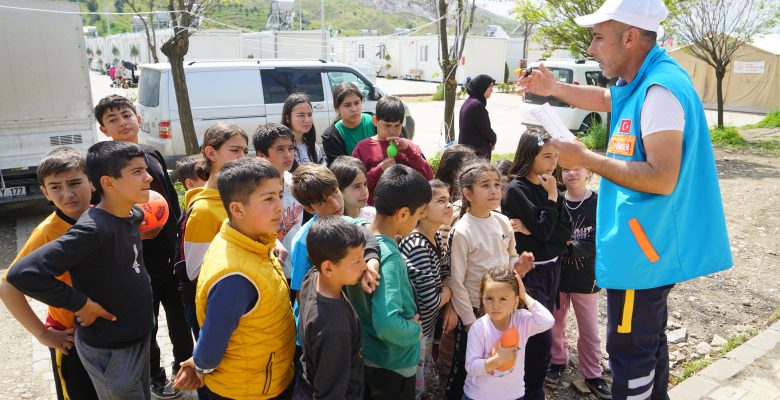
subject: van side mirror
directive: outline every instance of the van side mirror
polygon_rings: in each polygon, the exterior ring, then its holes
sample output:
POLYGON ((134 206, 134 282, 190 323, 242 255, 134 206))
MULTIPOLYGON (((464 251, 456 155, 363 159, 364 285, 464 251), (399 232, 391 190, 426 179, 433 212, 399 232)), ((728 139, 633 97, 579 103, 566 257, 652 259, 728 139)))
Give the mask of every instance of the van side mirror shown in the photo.
POLYGON ((377 91, 375 87, 371 87, 368 97, 371 101, 378 101, 381 97, 381 93, 378 91, 377 91))

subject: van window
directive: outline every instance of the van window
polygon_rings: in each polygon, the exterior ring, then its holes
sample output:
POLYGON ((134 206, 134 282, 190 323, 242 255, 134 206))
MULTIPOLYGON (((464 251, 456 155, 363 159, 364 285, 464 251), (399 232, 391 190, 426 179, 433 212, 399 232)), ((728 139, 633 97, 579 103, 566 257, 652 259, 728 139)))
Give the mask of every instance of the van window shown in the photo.
POLYGON ((320 102, 324 101, 324 94, 320 70, 310 69, 275 68, 261 70, 263 92, 266 104, 283 103, 289 95, 295 92, 302 92, 309 95, 311 102, 320 102))
POLYGON ((250 70, 190 71, 186 76, 191 108, 197 108, 251 106, 262 104, 257 88, 258 82, 258 69, 250 70))
POLYGON ((350 82, 356 85, 359 91, 363 94, 364 98, 368 99, 371 88, 371 85, 362 78, 355 74, 351 72, 347 71, 331 71, 327 73, 331 88, 331 92, 335 87, 335 86, 343 82, 350 82))
POLYGON ((586 81, 587 85, 598 86, 603 87, 607 87, 608 79, 603 75, 601 71, 589 71, 585 73, 586 81))
POLYGON ((558 82, 571 84, 573 81, 573 70, 569 69, 562 68, 548 67, 548 68, 552 73, 558 82))
POLYGON ((161 72, 154 70, 143 70, 140 79, 138 91, 138 103, 146 107, 157 107, 159 104, 159 100, 160 82, 161 72))

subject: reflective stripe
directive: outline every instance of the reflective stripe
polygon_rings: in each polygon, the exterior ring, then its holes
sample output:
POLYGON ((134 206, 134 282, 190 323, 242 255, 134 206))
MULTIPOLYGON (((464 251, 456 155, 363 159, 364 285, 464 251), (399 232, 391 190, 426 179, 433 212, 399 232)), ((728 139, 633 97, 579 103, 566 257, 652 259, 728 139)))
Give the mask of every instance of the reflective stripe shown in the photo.
POLYGON ((651 370, 649 375, 642 377, 628 380, 628 389, 635 389, 640 388, 649 384, 653 382, 655 370, 651 370))
POLYGON ((650 262, 653 263, 659 260, 660 257, 650 242, 645 233, 639 222, 636 218, 634 218, 628 221, 630 228, 636 239, 641 249, 650 262))
POLYGON ((651 385, 649 389, 646 391, 638 395, 634 395, 628 396, 627 395, 626 400, 646 400, 650 398, 652 390, 653 390, 653 385, 651 385))
POLYGON ((635 290, 626 290, 625 295, 624 304, 622 314, 621 324, 617 328, 617 333, 631 333, 632 318, 633 312, 635 290))

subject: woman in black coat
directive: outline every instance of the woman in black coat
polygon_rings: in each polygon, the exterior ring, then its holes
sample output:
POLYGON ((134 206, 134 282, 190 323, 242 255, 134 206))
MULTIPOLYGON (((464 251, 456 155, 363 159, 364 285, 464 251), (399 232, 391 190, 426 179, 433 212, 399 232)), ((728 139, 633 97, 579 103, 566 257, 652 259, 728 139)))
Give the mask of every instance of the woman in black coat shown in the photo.
POLYGON ((486 109, 486 103, 492 92, 495 81, 490 76, 481 74, 467 82, 466 87, 469 97, 463 104, 460 110, 458 143, 467 145, 473 148, 478 156, 485 158, 489 161, 497 139, 496 134, 491 127, 488 111, 486 109))

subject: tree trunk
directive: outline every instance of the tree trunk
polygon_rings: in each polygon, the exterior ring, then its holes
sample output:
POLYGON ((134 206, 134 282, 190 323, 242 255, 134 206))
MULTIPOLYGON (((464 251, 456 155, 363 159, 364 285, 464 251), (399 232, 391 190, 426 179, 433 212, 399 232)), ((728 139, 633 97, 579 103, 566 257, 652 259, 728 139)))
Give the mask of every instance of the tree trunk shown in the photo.
POLYGON ((724 102, 722 86, 725 75, 725 68, 716 68, 717 106, 717 128, 724 128, 723 117, 723 110, 724 102))
POLYGON ((457 92, 457 81, 455 77, 456 75, 458 64, 456 63, 448 65, 449 72, 445 76, 447 79, 443 82, 444 88, 444 98, 445 104, 444 117, 446 129, 446 143, 449 143, 455 140, 454 135, 454 109, 457 92))
POLYGON ((171 67, 171 71, 176 97, 179 114, 180 123, 186 151, 188 155, 199 153, 199 147, 194 126, 188 92, 184 69, 184 57, 187 53, 188 49, 188 38, 189 34, 187 28, 179 28, 172 38, 162 45, 161 50, 168 58, 171 67))

